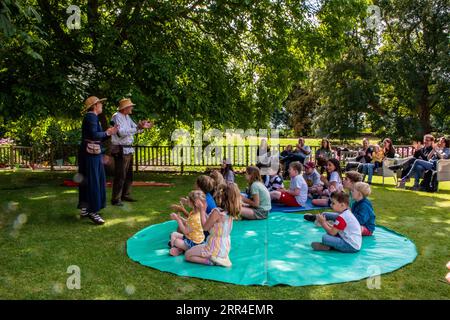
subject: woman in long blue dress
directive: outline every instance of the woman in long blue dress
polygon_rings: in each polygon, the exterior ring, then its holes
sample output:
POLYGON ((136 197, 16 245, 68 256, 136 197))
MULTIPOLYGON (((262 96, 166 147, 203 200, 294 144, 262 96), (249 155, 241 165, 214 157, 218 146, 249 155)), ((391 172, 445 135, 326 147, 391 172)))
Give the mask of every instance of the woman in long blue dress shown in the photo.
POLYGON ((87 152, 88 143, 100 146, 101 142, 117 132, 117 127, 111 127, 104 132, 99 122, 98 115, 102 113, 102 101, 106 100, 92 96, 85 100, 85 111, 87 111, 84 117, 82 125, 82 138, 79 153, 79 169, 78 171, 81 176, 81 181, 79 187, 79 199, 78 208, 81 209, 81 217, 88 217, 96 224, 102 224, 106 221, 100 216, 99 211, 106 206, 106 180, 102 153, 96 154, 87 152))

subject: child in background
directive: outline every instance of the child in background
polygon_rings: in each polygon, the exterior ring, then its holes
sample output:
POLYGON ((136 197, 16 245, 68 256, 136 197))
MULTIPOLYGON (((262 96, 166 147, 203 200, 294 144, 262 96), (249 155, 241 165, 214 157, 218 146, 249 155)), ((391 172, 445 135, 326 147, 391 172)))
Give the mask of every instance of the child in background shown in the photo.
POLYGON ((235 174, 230 161, 229 159, 224 159, 222 165, 221 170, 220 172, 225 180, 226 183, 234 183, 235 181, 235 174))
POLYGON ((349 203, 350 209, 355 201, 353 198, 351 191, 353 190, 355 183, 360 182, 362 181, 363 175, 356 171, 348 171, 347 173, 346 171, 346 176, 343 181, 343 187, 345 191, 349 194, 349 198, 350 198, 349 203))
POLYGON ((210 232, 205 244, 198 245, 194 247, 186 252, 185 259, 190 262, 208 265, 218 265, 230 268, 232 264, 229 258, 229 252, 231 248, 230 234, 232 230, 233 223, 233 219, 237 219, 241 210, 241 196, 240 191, 237 185, 233 183, 219 185, 215 194, 215 198, 218 208, 214 209, 204 224, 204 228, 210 232))
POLYGON ((362 182, 357 182, 351 192, 355 201, 351 207, 352 212, 360 224, 361 230, 363 236, 371 236, 375 229, 375 214, 373 209, 372 204, 369 199, 366 198, 371 194, 371 189, 369 184, 362 182))
POLYGON ((377 144, 373 146, 373 149, 374 151, 372 155, 372 161, 374 165, 374 170, 378 170, 377 169, 382 167, 382 163, 385 156, 384 150, 378 145, 377 144))
POLYGON ((251 166, 247 168, 245 177, 248 183, 248 188, 250 196, 248 198, 242 195, 242 202, 246 205, 249 207, 242 207, 240 214, 243 218, 251 220, 259 220, 266 219, 271 209, 271 200, 270 193, 262 182, 259 168, 251 166))
POLYGON ((269 175, 267 175, 265 180, 264 183, 265 186, 269 192, 279 190, 279 189, 283 189, 284 187, 283 179, 280 173, 281 171, 281 167, 279 167, 278 172, 275 171, 270 168, 269 169, 269 175))
POLYGON ((171 256, 177 256, 189 249, 204 242, 205 238, 202 225, 204 225, 206 218, 206 199, 205 195, 202 191, 199 190, 195 191, 191 191, 188 196, 189 201, 189 205, 193 210, 188 214, 187 220, 174 213, 170 215, 171 219, 177 221, 179 229, 182 233, 176 232, 171 233, 171 248, 169 252, 171 256))
POLYGON ((327 234, 323 235, 322 242, 313 242, 311 245, 314 250, 319 251, 327 251, 333 249, 347 253, 353 253, 358 252, 361 248, 362 243, 361 226, 356 218, 349 209, 349 196, 340 190, 339 192, 333 192, 331 196, 331 203, 332 209, 337 213, 318 214, 317 219, 318 223, 326 230, 327 234), (334 223, 331 227, 326 220, 334 220, 334 223))
POLYGON ((313 199, 312 204, 316 206, 320 206, 325 207, 330 205, 331 200, 330 195, 334 192, 338 191, 339 193, 343 188, 341 174, 341 169, 340 164, 338 159, 332 158, 327 161, 327 178, 323 180, 324 185, 327 189, 322 192, 322 199, 313 199))
POLYGON ((296 161, 290 164, 289 167, 288 172, 291 179, 290 182, 290 190, 280 189, 277 191, 272 191, 270 194, 272 200, 278 201, 288 206, 294 207, 303 206, 306 204, 308 193, 308 187, 304 179, 301 174, 303 165, 300 162, 296 161))
POLYGON ((303 177, 305 180, 308 186, 308 191, 309 195, 313 198, 318 196, 322 193, 323 189, 323 183, 321 180, 321 176, 317 170, 316 171, 315 163, 311 161, 305 164, 305 171, 303 175, 303 177))

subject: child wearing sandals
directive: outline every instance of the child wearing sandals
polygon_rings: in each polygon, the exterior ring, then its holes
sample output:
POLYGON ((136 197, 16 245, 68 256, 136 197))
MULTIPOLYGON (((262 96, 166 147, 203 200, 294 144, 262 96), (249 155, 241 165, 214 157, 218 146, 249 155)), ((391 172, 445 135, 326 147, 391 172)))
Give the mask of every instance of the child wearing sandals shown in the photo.
POLYGON ((241 210, 241 195, 238 186, 234 183, 230 183, 225 185, 219 185, 215 194, 215 198, 218 208, 214 209, 204 224, 204 228, 210 232, 205 244, 195 246, 186 252, 185 259, 190 262, 208 265, 218 265, 230 268, 232 264, 229 258, 229 252, 231 248, 230 234, 232 230, 233 223, 233 219, 237 219, 241 210))
POLYGON ((327 251, 333 249, 342 252, 349 253, 353 253, 357 252, 361 249, 362 241, 361 227, 358 221, 349 208, 349 197, 345 192, 333 192, 331 196, 331 203, 332 209, 337 213, 317 214, 317 222, 324 228, 327 233, 322 238, 322 242, 313 242, 311 245, 314 250, 319 251, 327 251), (332 226, 326 220, 335 220, 332 226))
POLYGON ((202 225, 205 225, 206 215, 206 198, 204 193, 201 190, 191 191, 188 196, 189 206, 193 209, 188 215, 187 219, 182 218, 174 212, 170 216, 172 220, 176 220, 178 224, 178 227, 181 232, 173 232, 170 239, 171 247, 169 253, 173 256, 177 256, 181 254, 185 251, 204 242, 205 238, 202 225))
POLYGON ((263 183, 261 178, 260 171, 258 167, 251 166, 246 168, 246 173, 245 177, 249 185, 248 189, 249 191, 249 197, 243 196, 242 194, 242 202, 248 206, 243 206, 240 213, 241 217, 251 220, 259 220, 266 219, 271 209, 271 199, 269 191, 263 183))
POLYGON ((331 200, 330 195, 334 192, 339 192, 343 189, 341 173, 341 169, 340 164, 338 159, 332 158, 327 161, 327 177, 324 182, 324 184, 327 189, 323 191, 323 195, 321 199, 313 199, 312 204, 316 206, 320 206, 325 207, 330 205, 331 200))
POLYGON ((272 200, 278 201, 282 203, 287 206, 294 207, 304 206, 306 203, 308 195, 308 187, 301 173, 303 167, 301 163, 297 161, 290 163, 288 171, 290 178, 290 190, 280 189, 277 191, 272 191, 270 194, 272 200))
POLYGON ((351 192, 352 196, 355 201, 351 207, 352 212, 360 224, 361 226, 361 231, 363 236, 371 236, 375 229, 375 213, 370 200, 366 198, 370 195, 371 191, 370 184, 362 182, 357 182, 351 192))

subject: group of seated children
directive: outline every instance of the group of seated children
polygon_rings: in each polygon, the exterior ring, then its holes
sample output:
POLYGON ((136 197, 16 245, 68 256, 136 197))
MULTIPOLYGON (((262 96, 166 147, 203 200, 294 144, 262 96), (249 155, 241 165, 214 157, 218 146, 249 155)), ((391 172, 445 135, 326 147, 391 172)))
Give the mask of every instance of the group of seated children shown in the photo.
POLYGON ((269 185, 264 185, 259 168, 251 166, 246 169, 245 177, 248 183, 247 195, 243 195, 234 182, 226 181, 220 172, 215 169, 209 176, 201 175, 197 179, 193 189, 186 198, 181 198, 180 203, 170 206, 174 212, 169 216, 178 223, 178 229, 170 235, 170 255, 177 256, 184 253, 187 261, 208 265, 232 266, 228 255, 230 250, 230 235, 234 219, 242 218, 252 220, 266 219, 272 207, 271 200, 280 202, 288 206, 305 206, 308 196, 317 197, 312 202, 320 206, 330 205, 335 212, 315 215, 309 214, 304 215, 306 220, 315 222, 326 230, 327 234, 323 236, 321 243, 312 243, 314 250, 328 250, 332 248, 344 252, 356 252, 361 248, 362 236, 371 236, 375 228, 375 216, 371 203, 367 198, 371 192, 369 184, 361 182, 363 176, 355 171, 347 172, 343 183, 339 163, 334 158, 327 161, 327 177, 322 177, 315 168, 314 163, 306 163, 304 175, 301 162, 292 162, 289 167, 290 186, 288 190, 284 189, 282 179, 277 172, 268 176, 269 185), (185 208, 191 208, 191 212, 185 208), (328 221, 334 221, 331 225, 328 221))
POLYGON ((321 243, 313 242, 312 246, 314 250, 327 250, 334 249, 343 252, 356 252, 360 250, 362 241, 362 236, 371 236, 375 229, 375 214, 371 202, 367 197, 370 195, 371 191, 370 185, 361 181, 363 176, 355 171, 350 171, 346 173, 343 185, 344 189, 350 193, 339 191, 333 192, 330 197, 331 201, 331 208, 335 211, 315 215, 311 214, 304 214, 306 220, 314 222, 318 225, 323 227, 327 233, 323 236, 321 243), (334 221, 330 225, 329 221, 334 221))
MULTIPOLYGON (((171 218, 177 222, 178 226, 178 231, 171 233, 169 245, 171 248, 169 252, 171 255, 176 256, 185 252, 185 259, 190 262, 208 265, 218 265, 228 267, 232 266, 229 258, 230 244, 230 236, 233 224, 233 219, 237 219, 241 211, 241 195, 238 186, 234 183, 223 183, 216 184, 213 177, 203 175, 199 176, 194 187, 195 190, 190 192, 187 198, 181 198, 180 204, 172 205, 173 210, 184 214, 186 219, 175 213, 171 213, 171 218), (185 209, 185 205, 193 209, 189 212, 185 209)), ((210 174, 220 181, 220 173, 214 172, 210 174)))

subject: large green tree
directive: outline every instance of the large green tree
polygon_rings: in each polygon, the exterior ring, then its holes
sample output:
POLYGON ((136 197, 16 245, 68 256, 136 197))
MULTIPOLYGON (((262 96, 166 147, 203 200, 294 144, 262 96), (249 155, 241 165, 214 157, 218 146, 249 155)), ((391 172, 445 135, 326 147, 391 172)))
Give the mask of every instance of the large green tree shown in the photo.
POLYGON ((35 54, 25 50, 17 34, 1 34, 2 47, 0 53, 0 84, 2 88, 0 107, 4 123, 19 119, 26 111, 27 117, 41 118, 49 116, 79 119, 82 100, 92 94, 108 97, 111 102, 107 107, 107 112, 111 113, 117 100, 124 96, 130 96, 138 103, 137 114, 156 117, 159 126, 168 132, 181 124, 191 124, 195 120, 203 120, 207 126, 262 127, 266 127, 274 110, 282 105, 293 84, 304 78, 306 68, 320 58, 323 34, 310 20, 312 8, 308 1, 202 1, 198 0, 150 1, 78 1, 81 12, 81 29, 70 30, 65 24, 70 14, 65 11, 73 1, 22 1, 36 10, 42 20, 24 22, 21 14, 10 15, 10 21, 25 33, 41 41, 28 43, 35 54))

